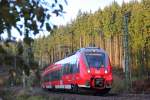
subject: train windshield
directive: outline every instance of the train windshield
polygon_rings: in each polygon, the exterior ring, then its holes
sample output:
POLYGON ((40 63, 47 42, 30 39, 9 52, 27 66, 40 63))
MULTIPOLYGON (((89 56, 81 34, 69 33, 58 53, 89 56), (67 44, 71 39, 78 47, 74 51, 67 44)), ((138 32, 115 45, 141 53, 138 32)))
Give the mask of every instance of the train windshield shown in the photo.
POLYGON ((105 65, 105 54, 103 53, 95 53, 91 52, 93 53, 86 53, 85 55, 87 63, 89 67, 93 67, 98 68, 106 66, 105 65))

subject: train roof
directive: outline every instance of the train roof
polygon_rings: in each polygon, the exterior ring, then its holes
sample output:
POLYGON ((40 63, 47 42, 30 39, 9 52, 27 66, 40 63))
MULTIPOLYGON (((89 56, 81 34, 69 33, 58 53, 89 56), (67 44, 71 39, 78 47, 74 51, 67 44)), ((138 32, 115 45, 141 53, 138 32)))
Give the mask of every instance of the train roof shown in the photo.
POLYGON ((55 63, 55 64, 59 64, 65 62, 69 62, 70 58, 71 57, 76 58, 75 54, 79 53, 90 52, 102 52, 106 54, 106 53, 102 48, 92 47, 85 47, 87 48, 82 48, 75 52, 70 55, 69 55, 65 58, 56 62, 55 63), (65 59, 65 60, 64 61, 64 59, 65 59))
POLYGON ((81 48, 75 52, 74 52, 66 57, 69 57, 77 53, 82 52, 80 53, 85 52, 93 52, 91 51, 97 52, 101 52, 106 53, 104 49, 96 47, 88 47, 84 48, 81 48))
POLYGON ((46 70, 50 69, 48 68, 52 68, 57 64, 58 65, 65 62, 69 62, 70 61, 70 57, 74 58, 72 59, 76 58, 76 55, 74 54, 78 53, 91 52, 102 52, 106 54, 105 50, 101 48, 93 47, 85 47, 87 48, 82 48, 70 55, 64 59, 61 60, 56 62, 53 64, 49 66, 45 69, 44 73, 46 73, 46 70))
POLYGON ((99 52, 104 52, 105 53, 104 49, 96 47, 85 47, 87 48, 82 48, 76 52, 92 52, 90 51, 99 52))

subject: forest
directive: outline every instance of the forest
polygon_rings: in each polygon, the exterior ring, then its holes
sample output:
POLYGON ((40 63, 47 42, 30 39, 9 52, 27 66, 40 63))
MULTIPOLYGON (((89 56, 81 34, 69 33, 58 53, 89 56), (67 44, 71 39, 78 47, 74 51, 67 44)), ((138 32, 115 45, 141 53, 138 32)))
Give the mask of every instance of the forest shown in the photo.
POLYGON ((49 65, 59 60, 64 58, 69 55, 81 48, 92 46, 103 48, 109 54, 111 63, 114 69, 119 69, 122 73, 124 70, 124 51, 123 47, 124 25, 124 17, 127 12, 131 13, 130 14, 128 22, 128 29, 129 37, 128 35, 129 43, 129 64, 130 76, 143 77, 148 77, 150 74, 150 0, 143 0, 140 2, 134 0, 129 3, 123 3, 121 6, 114 1, 111 5, 108 6, 103 9, 100 9, 94 13, 89 12, 83 12, 79 11, 76 19, 71 21, 71 22, 64 26, 53 27, 48 36, 45 36, 34 39, 28 35, 22 41, 14 42, 16 41, 8 42, 8 41, 0 43, 0 65, 5 66, 11 67, 13 70, 17 70, 19 73, 16 74, 22 74, 23 69, 28 76, 30 69, 35 69, 40 71, 49 65))
POLYGON ((100 9, 94 13, 90 13, 84 12, 79 11, 78 14, 77 18, 70 23, 69 23, 65 26, 61 26, 54 28, 54 29, 50 34, 50 35, 46 37, 42 37, 34 40, 33 47, 34 55, 34 59, 39 62, 39 64, 43 67, 53 63, 59 60, 76 51, 80 48, 91 46, 95 46, 101 48, 102 48, 108 52, 112 65, 114 68, 118 68, 123 70, 124 52, 123 46, 124 24, 124 17, 126 12, 130 12, 128 27, 129 39, 129 58, 130 60, 129 65, 130 63, 129 68, 131 72, 131 74, 135 74, 137 76, 141 76, 146 75, 147 77, 150 73, 150 33, 150 1, 148 0, 142 0, 141 2, 133 1, 129 3, 124 3, 120 6, 116 3, 118 2, 114 2, 109 6, 105 7, 104 9, 100 9))

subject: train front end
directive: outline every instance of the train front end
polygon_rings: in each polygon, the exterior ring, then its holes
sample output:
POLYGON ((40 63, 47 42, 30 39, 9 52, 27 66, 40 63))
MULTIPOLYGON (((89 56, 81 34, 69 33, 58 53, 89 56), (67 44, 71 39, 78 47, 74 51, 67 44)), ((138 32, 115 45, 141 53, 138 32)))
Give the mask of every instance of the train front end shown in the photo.
POLYGON ((81 69, 82 70, 81 75, 81 76, 84 81, 85 87, 90 87, 88 88, 94 89, 100 91, 104 91, 108 92, 111 88, 113 79, 112 74, 112 68, 110 62, 109 57, 106 52, 102 49, 94 48, 87 48, 89 49, 85 49, 83 53, 82 51, 81 69))

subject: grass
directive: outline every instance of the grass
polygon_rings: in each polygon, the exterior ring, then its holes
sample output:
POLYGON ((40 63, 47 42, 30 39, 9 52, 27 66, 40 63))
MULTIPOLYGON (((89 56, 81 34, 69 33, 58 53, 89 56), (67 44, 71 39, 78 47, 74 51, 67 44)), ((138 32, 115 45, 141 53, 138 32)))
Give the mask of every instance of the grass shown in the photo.
POLYGON ((117 76, 112 77, 114 78, 112 87, 111 92, 114 93, 123 93, 125 90, 125 80, 122 79, 117 76))
POLYGON ((38 94, 40 93, 36 94, 28 93, 30 92, 26 90, 21 93, 16 93, 18 94, 11 92, 13 91, 6 90, 4 91, 0 91, 0 96, 2 99, 3 100, 64 100, 64 98, 62 95, 61 97, 55 96, 51 96, 44 94, 38 94))
POLYGON ((42 95, 28 95, 24 94, 26 95, 21 95, 16 97, 16 100, 64 100, 64 98, 62 97, 57 97, 53 96, 55 97, 50 97, 42 95))
POLYGON ((23 95, 19 95, 21 96, 17 96, 16 99, 17 100, 48 100, 46 97, 42 96, 38 95, 40 96, 35 96, 23 95))

